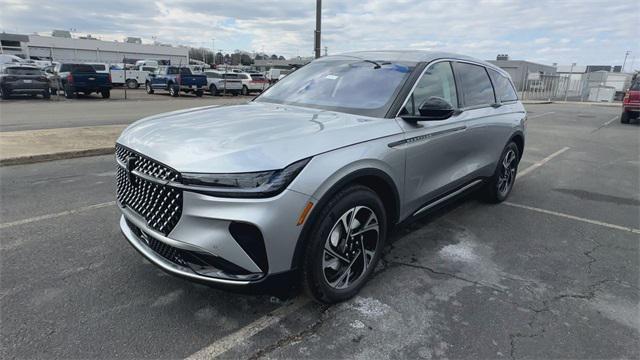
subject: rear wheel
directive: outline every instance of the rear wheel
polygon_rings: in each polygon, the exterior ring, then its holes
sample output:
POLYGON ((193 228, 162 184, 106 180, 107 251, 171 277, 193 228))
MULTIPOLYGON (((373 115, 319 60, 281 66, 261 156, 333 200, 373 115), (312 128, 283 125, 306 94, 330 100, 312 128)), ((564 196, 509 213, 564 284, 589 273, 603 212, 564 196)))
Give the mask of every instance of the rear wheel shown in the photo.
POLYGON ((621 123, 626 124, 630 123, 630 119, 631 117, 628 111, 623 111, 620 119, 621 123))
POLYGON ((170 84, 169 89, 170 96, 174 97, 178 97, 179 95, 179 87, 176 85, 171 85, 170 84))
POLYGON ((126 86, 130 89, 135 89, 139 87, 139 83, 134 79, 130 79, 126 81, 126 86))
POLYGON ((149 82, 146 82, 145 85, 145 89, 147 94, 153 94, 154 92, 154 91, 151 86, 149 82))
POLYGON ((485 198, 488 202, 495 203, 499 203, 503 201, 507 198, 511 191, 515 182, 520 155, 518 147, 514 142, 510 142, 503 151, 494 174, 489 180, 486 186, 485 198))
POLYGON ((247 96, 249 93, 248 87, 245 85, 243 85, 241 94, 244 96, 247 96))
POLYGON ((106 90, 102 90, 101 93, 102 98, 106 98, 104 99, 110 98, 110 89, 104 89, 106 90))
POLYGON ((65 98, 70 99, 74 98, 75 96, 75 94, 74 89, 73 89, 68 85, 64 85, 64 94, 65 98))
POLYGON ((218 91, 215 85, 213 84, 211 84, 209 88, 209 90, 211 94, 212 95, 216 96, 218 95, 218 91))
POLYGON ((367 187, 355 184, 341 191, 333 197, 321 211, 312 229, 306 248, 302 267, 304 287, 307 293, 317 301, 325 303, 334 303, 351 298, 362 288, 373 272, 382 252, 386 238, 387 220, 383 204, 377 194, 367 187))
POLYGON ((43 91, 42 95, 44 99, 49 99, 51 95, 51 93, 50 89, 45 89, 47 90, 43 91))

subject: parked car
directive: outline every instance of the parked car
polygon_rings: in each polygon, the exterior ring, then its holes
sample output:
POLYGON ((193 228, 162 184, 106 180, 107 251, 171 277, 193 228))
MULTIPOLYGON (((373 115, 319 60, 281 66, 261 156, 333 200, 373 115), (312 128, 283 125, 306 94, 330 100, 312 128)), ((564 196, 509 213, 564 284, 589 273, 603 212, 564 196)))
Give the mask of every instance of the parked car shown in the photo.
POLYGON ((9 63, 4 65, 0 65, 0 98, 7 99, 13 94, 25 94, 33 96, 41 95, 46 99, 50 98, 49 82, 44 73, 40 68, 32 65, 26 65, 18 63, 9 63))
POLYGON ((235 96, 241 93, 243 88, 242 81, 238 77, 238 73, 229 72, 225 72, 213 70, 209 70, 204 72, 207 80, 207 87, 211 95, 220 95, 224 93, 229 93, 235 96))
POLYGON ((204 75, 192 73, 189 67, 161 66, 153 73, 149 73, 145 83, 145 87, 148 94, 153 94, 155 90, 165 90, 175 97, 179 96, 180 91, 188 93, 193 92, 196 96, 201 97, 207 84, 207 77, 204 75))
POLYGON ((331 303, 354 297, 373 273, 381 256, 390 228, 415 218, 472 189, 481 189, 483 197, 492 203, 506 200, 514 185, 518 164, 524 150, 526 113, 506 72, 492 64, 466 56, 426 51, 375 51, 322 57, 294 72, 247 104, 191 109, 149 117, 129 126, 117 140, 117 202, 122 213, 120 227, 126 239, 148 260, 168 272, 192 280, 229 288, 257 288, 289 287, 301 278, 305 290, 317 301, 331 303))
POLYGON ((625 124, 629 123, 631 119, 638 119, 640 114, 640 78, 636 78, 626 93, 623 99, 623 110, 621 116, 621 123, 625 124))
POLYGON ((242 83, 242 89, 241 91, 242 95, 247 95, 251 92, 261 92, 269 86, 269 82, 267 80, 262 74, 256 73, 239 73, 238 76, 242 83))
POLYGON ((94 93, 100 93, 103 98, 109 98, 112 85, 111 78, 109 73, 98 73, 92 65, 79 63, 59 63, 54 66, 46 67, 44 70, 50 83, 52 94, 63 91, 66 98, 73 98, 79 93, 86 95, 94 93))

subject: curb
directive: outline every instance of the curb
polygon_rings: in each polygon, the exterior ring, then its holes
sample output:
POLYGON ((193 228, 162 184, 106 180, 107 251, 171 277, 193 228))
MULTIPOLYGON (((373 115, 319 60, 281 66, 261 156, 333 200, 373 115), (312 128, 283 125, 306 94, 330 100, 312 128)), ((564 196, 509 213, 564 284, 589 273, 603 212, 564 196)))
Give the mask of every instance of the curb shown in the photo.
POLYGON ((111 147, 98 148, 83 150, 77 150, 54 153, 8 158, 4 158, 0 159, 0 166, 6 166, 28 164, 48 161, 68 159, 101 155, 114 154, 115 150, 115 146, 109 146, 111 147))

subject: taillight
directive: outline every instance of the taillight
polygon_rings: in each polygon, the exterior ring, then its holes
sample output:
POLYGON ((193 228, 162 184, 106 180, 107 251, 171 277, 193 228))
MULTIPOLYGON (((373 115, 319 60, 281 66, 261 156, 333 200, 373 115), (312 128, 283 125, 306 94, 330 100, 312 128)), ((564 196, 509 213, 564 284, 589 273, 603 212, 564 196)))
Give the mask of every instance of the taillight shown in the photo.
POLYGON ((71 73, 66 76, 67 83, 72 84, 74 82, 72 74, 71 73))
POLYGON ((627 92, 624 97, 623 100, 623 104, 629 103, 630 101, 630 92, 627 92))

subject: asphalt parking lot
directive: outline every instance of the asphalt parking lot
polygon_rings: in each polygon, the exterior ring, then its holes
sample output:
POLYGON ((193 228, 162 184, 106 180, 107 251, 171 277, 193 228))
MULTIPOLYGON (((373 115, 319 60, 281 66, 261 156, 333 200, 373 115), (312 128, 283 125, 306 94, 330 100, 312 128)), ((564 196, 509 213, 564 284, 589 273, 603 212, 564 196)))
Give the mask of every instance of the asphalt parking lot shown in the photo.
POLYGON ((528 358, 639 358, 640 314, 640 125, 619 123, 620 108, 583 105, 526 105, 529 112, 527 142, 516 185, 507 203, 487 206, 471 195, 395 232, 375 276, 355 299, 335 306, 319 306, 302 295, 283 301, 267 296, 240 295, 193 284, 167 275, 141 258, 120 235, 114 197, 114 161, 111 155, 0 168, 0 239, 1 358, 7 358, 234 358, 417 358, 513 359, 528 358))
POLYGON ((13 131, 106 125, 128 124, 143 117, 165 112, 200 106, 236 104, 251 100, 256 94, 249 96, 212 96, 207 92, 201 99, 192 94, 180 93, 181 97, 174 98, 162 91, 152 95, 146 94, 145 89, 127 90, 127 100, 124 100, 124 88, 114 88, 110 99, 102 99, 99 95, 93 94, 86 97, 79 97, 75 99, 66 99, 62 96, 52 96, 51 100, 35 99, 28 97, 14 97, 9 100, 3 100, 0 104, 0 131, 13 131), (52 116, 52 114, 64 114, 60 116, 52 116))

